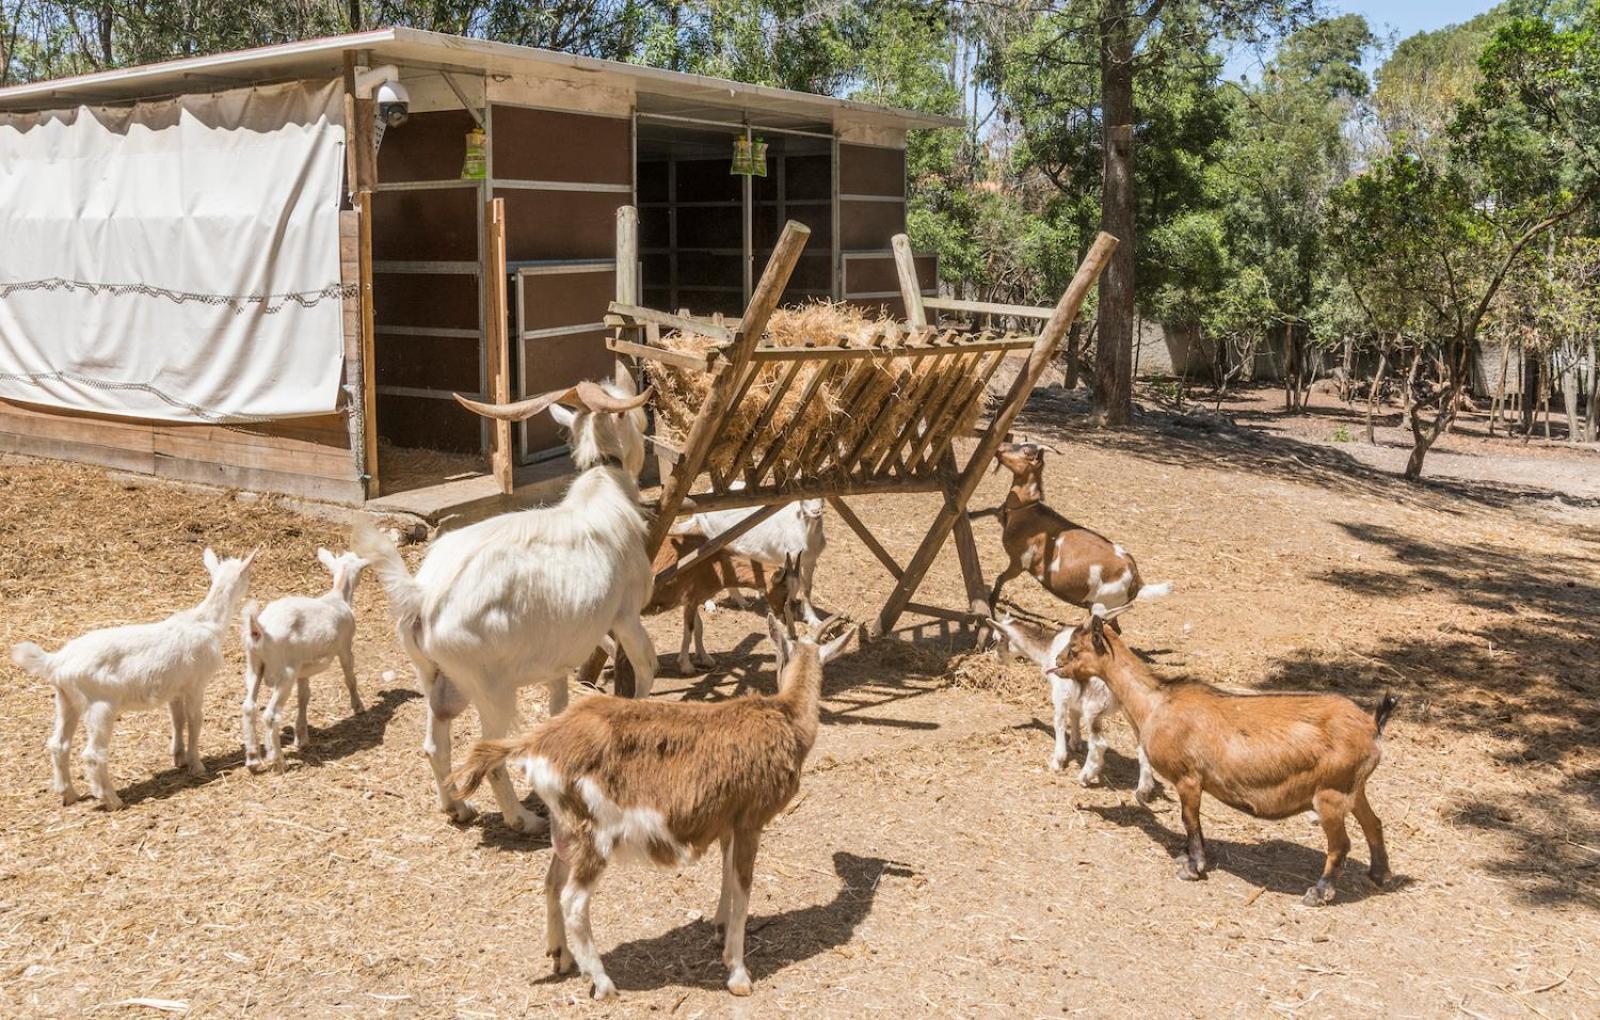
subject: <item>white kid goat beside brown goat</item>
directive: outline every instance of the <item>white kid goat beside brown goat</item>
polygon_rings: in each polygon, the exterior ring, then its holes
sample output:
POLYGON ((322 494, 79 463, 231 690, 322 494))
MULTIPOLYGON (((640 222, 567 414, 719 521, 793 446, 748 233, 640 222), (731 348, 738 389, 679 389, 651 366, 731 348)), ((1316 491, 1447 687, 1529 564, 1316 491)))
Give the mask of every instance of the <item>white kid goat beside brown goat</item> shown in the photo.
POLYGON ((603 695, 590 696, 521 738, 479 741, 453 779, 463 798, 511 759, 521 759, 534 790, 550 810, 554 851, 546 880, 547 946, 557 974, 568 973, 574 965, 593 982, 592 996, 602 1000, 616 993, 591 936, 589 913, 590 898, 609 862, 632 860, 670 868, 696 860, 715 841, 722 847, 722 886, 715 921, 724 931, 723 963, 730 969, 726 987, 736 995, 748 995, 753 987, 744 962, 744 936, 756 854, 763 829, 797 794, 803 765, 817 737, 823 666, 843 649, 851 630, 822 647, 811 637, 791 640, 776 617, 768 615, 768 630, 777 651, 778 695, 741 697, 719 702, 632 701, 603 695))
POLYGON ((1322 876, 1305 894, 1306 905, 1320 906, 1334 899, 1336 881, 1350 847, 1345 818, 1353 812, 1369 844, 1369 877, 1380 887, 1391 877, 1381 824, 1367 798, 1365 785, 1382 758, 1382 732, 1398 700, 1386 694, 1371 714, 1339 695, 1308 693, 1231 694, 1197 681, 1163 679, 1146 666, 1106 624, 1118 612, 1096 607, 1091 623, 1074 631, 1052 672, 1083 683, 1101 677, 1126 711, 1154 770, 1175 786, 1188 842, 1179 878, 1202 879, 1208 863, 1200 819, 1201 794, 1208 794, 1253 817, 1279 820, 1314 809, 1329 843, 1322 876))

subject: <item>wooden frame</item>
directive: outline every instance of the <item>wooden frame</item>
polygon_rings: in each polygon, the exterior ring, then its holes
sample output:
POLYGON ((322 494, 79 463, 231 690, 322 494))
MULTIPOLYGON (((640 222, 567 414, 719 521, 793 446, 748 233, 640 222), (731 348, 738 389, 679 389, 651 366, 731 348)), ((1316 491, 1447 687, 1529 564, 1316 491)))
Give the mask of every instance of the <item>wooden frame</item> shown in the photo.
MULTIPOLYGON (((740 524, 658 574, 658 582, 695 560, 711 554, 782 505, 803 498, 826 498, 896 580, 878 617, 865 626, 867 637, 887 633, 905 610, 963 623, 988 611, 987 593, 966 507, 993 456, 1063 338, 1117 242, 1101 233, 1059 303, 1052 310, 1005 306, 962 307, 963 311, 1047 320, 1038 336, 1021 337, 916 329, 864 348, 825 344, 802 348, 761 346, 764 330, 811 231, 792 220, 786 226, 740 320, 715 322, 613 302, 607 320, 619 333, 609 346, 618 353, 706 372, 714 377, 680 450, 665 449, 662 460, 669 465, 646 544, 653 558, 678 515, 713 508, 752 507, 740 524), (945 497, 917 551, 902 568, 845 502, 848 497, 889 492, 939 492, 945 497), (805 405, 825 376, 837 373, 859 424, 808 434, 797 413, 788 418, 780 407, 802 364, 815 365, 800 404, 805 405), (1027 360, 963 466, 957 463, 957 430, 986 392, 987 382, 1008 353, 1027 351, 1027 360), (965 611, 952 611, 911 601, 940 550, 953 535, 969 597, 965 611), (691 329, 724 341, 703 360, 655 344, 662 327, 691 329), (873 386, 875 364, 907 358, 917 362, 917 379, 904 388, 873 386), (766 397, 748 397, 759 366, 774 362, 791 365, 766 397), (733 434, 730 411, 746 398, 765 401, 748 434, 733 434), (890 402, 914 402, 920 410, 895 432, 877 429, 890 402), (706 469, 713 448, 737 442, 734 478, 706 469), (777 436, 758 460, 755 436, 766 428, 777 436)), ((914 313, 951 304, 920 297, 905 236, 893 239, 905 294, 914 313)), ((618 670, 617 693, 630 693, 631 677, 618 670)))

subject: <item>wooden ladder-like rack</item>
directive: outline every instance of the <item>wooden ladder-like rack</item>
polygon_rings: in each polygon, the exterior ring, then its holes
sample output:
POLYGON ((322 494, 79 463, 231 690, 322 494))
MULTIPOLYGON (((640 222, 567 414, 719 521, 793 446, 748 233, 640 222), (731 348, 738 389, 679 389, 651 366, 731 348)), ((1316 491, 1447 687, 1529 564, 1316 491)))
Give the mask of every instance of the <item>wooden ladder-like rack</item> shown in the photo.
MULTIPOLYGON (((789 221, 740 319, 725 321, 659 311, 624 302, 612 302, 606 322, 618 332, 608 345, 614 352, 712 376, 705 397, 679 449, 655 440, 664 478, 646 548, 654 558, 678 515, 712 509, 752 507, 741 521, 658 574, 658 583, 716 552, 794 499, 824 498, 896 580, 878 618, 865 624, 866 637, 888 633, 905 610, 964 624, 987 610, 987 593, 966 507, 988 466, 1118 242, 1101 233, 1054 309, 922 298, 904 234, 893 239, 907 312, 906 329, 884 329, 865 346, 826 342, 800 347, 762 345, 763 335, 808 237, 808 227, 789 221), (845 501, 855 495, 940 491, 945 498, 915 554, 902 567, 845 501), (963 612, 912 601, 937 555, 953 533, 969 599, 963 612), (976 432, 977 444, 964 466, 958 465, 956 441, 984 399, 989 381, 1009 353, 1028 351, 1026 362, 987 424, 976 432), (932 327, 926 310, 1044 320, 1036 337, 932 327), (716 341, 705 355, 667 349, 659 344, 662 329, 692 332, 716 341), (819 415, 812 399, 825 384, 837 397, 828 413, 819 415), (762 371, 777 381, 762 394, 751 387, 762 371), (754 415, 731 413, 747 400, 754 415), (787 399, 798 384, 799 400, 787 399)), ((630 693, 631 677, 618 670, 617 693, 630 693)))

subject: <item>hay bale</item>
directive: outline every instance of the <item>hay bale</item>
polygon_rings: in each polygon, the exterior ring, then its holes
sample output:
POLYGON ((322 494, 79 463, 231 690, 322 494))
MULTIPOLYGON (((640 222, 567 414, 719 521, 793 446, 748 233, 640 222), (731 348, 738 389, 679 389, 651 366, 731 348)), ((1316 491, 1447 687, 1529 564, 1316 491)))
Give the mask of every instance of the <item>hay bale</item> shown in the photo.
MULTIPOLYGON (((899 321, 846 304, 818 301, 773 312, 763 347, 839 346, 883 349, 886 356, 855 361, 821 360, 763 363, 741 401, 730 412, 728 421, 708 456, 707 467, 728 480, 759 463, 778 445, 775 461, 784 477, 795 477, 803 454, 825 439, 844 451, 865 440, 864 464, 885 453, 912 418, 923 414, 926 396, 939 390, 934 375, 945 376, 952 371, 974 372, 978 355, 955 359, 893 357, 890 351, 927 343, 931 334, 910 335, 899 321), (792 371, 794 375, 772 415, 762 424, 746 464, 734 463, 773 395, 792 371)), ((648 368, 656 394, 656 432, 665 442, 681 448, 708 393, 712 375, 650 361, 648 368)), ((720 346, 715 339, 696 333, 674 332, 661 337, 661 345, 671 351, 703 355, 720 346)), ((980 398, 956 426, 969 429, 984 408, 980 398)))

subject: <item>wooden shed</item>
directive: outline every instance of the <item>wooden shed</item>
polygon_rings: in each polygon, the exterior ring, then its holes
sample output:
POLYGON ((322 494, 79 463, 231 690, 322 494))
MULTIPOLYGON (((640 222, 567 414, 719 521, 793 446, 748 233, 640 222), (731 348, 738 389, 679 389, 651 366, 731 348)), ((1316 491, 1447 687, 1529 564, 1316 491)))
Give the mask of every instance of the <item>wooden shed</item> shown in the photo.
MULTIPOLYGON (((0 89, 0 211, 7 252, 0 255, 0 451, 57 457, 182 479, 358 504, 410 490, 437 490, 442 502, 495 491, 487 472, 492 429, 450 398, 453 391, 491 397, 496 373, 506 372, 511 396, 546 390, 610 370, 603 318, 610 300, 738 314, 787 219, 813 230, 783 299, 832 298, 902 308, 890 237, 905 229, 906 132, 958 122, 837 99, 399 27, 0 89), (637 207, 637 263, 617 273, 617 211, 637 207), (742 146, 766 145, 755 174, 730 172, 742 146), (397 80, 407 101, 403 123, 390 106, 397 80)), ((564 448, 547 420, 520 425, 512 449, 519 485, 564 474, 564 448)), ((931 293, 936 275, 932 257, 917 257, 917 276, 931 293)))

